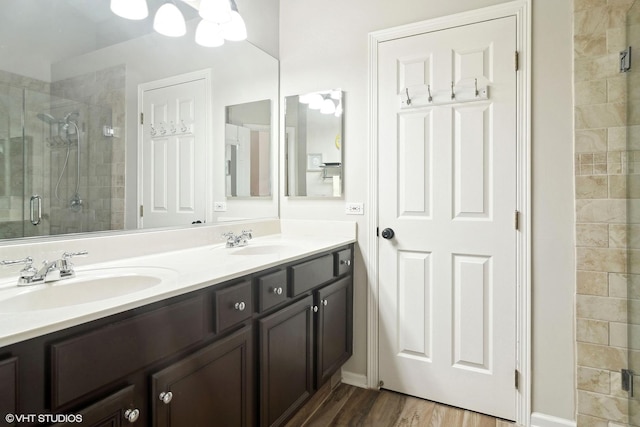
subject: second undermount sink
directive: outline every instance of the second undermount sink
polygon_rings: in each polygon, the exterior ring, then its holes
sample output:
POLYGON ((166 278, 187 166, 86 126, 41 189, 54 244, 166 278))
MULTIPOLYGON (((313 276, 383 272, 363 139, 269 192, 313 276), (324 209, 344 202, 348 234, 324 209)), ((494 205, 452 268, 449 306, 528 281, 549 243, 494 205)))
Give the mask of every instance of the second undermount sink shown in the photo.
POLYGON ((0 313, 11 313, 68 307, 127 295, 154 287, 177 275, 176 270, 156 267, 133 267, 129 268, 107 268, 78 271, 75 278, 46 283, 29 287, 11 288, 0 292, 0 313))
POLYGON ((264 244, 252 245, 251 243, 247 246, 236 248, 230 248, 230 255, 275 255, 283 253, 288 252, 296 248, 295 246, 283 244, 264 244))

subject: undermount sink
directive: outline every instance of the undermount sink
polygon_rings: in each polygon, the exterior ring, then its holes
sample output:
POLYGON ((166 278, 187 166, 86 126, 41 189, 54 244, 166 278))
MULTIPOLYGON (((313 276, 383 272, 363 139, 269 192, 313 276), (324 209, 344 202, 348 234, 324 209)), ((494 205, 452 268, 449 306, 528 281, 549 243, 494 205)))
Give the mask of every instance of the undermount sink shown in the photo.
POLYGON ((0 313, 21 312, 36 310, 43 310, 73 306, 127 295, 154 287, 177 275, 176 271, 171 269, 152 267, 132 267, 130 268, 108 268, 78 271, 75 278, 56 281, 29 287, 14 288, 0 292, 0 313), (10 296, 3 298, 5 292, 17 292, 10 296))

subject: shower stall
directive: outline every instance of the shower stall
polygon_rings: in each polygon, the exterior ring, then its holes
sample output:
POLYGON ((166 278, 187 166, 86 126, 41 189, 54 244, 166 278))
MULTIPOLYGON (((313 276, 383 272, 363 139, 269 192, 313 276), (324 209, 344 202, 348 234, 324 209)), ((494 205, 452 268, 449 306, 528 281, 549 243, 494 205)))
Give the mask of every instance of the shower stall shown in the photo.
POLYGON ((0 239, 63 234, 107 230, 112 229, 111 208, 112 171, 113 167, 112 137, 106 135, 104 129, 111 129, 112 113, 111 108, 56 96, 46 90, 40 91, 0 83, 0 239))

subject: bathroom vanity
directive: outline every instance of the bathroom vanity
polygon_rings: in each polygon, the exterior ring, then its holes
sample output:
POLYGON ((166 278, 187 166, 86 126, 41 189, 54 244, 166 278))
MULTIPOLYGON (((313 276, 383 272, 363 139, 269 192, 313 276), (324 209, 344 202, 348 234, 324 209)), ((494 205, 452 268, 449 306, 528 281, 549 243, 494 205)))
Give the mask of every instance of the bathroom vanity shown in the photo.
MULTIPOLYGON (((169 293, 136 307, 0 347, 0 414, 57 414, 82 416, 82 425, 74 419, 56 419, 57 425, 108 426, 128 425, 153 426, 282 426, 310 396, 335 373, 352 354, 353 240, 296 256, 268 256, 269 246, 249 246, 231 251, 245 250, 247 254, 239 265, 251 265, 245 274, 232 274, 169 293)), ((186 271, 180 281, 200 281, 186 271)), ((215 272, 219 263, 212 257, 208 269, 215 272)), ((17 425, 39 425, 37 418, 17 425)))

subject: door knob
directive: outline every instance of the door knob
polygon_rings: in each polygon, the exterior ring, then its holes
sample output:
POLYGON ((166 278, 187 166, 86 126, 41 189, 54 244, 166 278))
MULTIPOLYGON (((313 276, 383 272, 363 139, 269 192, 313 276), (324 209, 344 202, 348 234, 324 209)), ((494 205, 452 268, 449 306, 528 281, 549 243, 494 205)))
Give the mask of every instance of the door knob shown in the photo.
POLYGON ((382 232, 381 234, 384 239, 392 239, 395 235, 393 229, 389 228, 385 228, 382 232))

